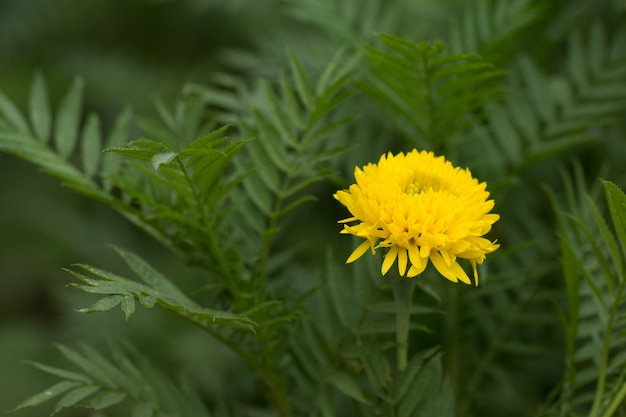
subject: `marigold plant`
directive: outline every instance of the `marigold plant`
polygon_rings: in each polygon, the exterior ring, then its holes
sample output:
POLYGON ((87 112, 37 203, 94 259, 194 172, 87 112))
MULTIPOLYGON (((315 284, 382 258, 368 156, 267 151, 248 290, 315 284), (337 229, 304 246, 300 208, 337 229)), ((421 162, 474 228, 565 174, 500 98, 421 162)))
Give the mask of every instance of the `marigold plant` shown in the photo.
POLYGON ((490 213, 494 206, 494 201, 489 199, 485 182, 479 183, 471 174, 470 170, 455 167, 442 156, 436 156, 431 152, 413 150, 408 153, 382 155, 377 164, 370 163, 362 168, 355 168, 356 184, 351 185, 348 190, 340 190, 333 196, 349 210, 352 216, 340 221, 345 224, 341 233, 354 235, 366 240, 357 247, 346 261, 350 263, 362 256, 369 248, 374 254, 378 248, 388 248, 380 272, 385 275, 397 259, 399 276, 414 277, 423 272, 430 260, 438 271, 450 281, 471 284, 470 279, 458 262, 458 258, 469 260, 473 270, 474 282, 478 285, 478 275, 476 265, 484 261, 485 255, 496 250, 500 246, 484 237, 499 218, 498 214, 490 213))

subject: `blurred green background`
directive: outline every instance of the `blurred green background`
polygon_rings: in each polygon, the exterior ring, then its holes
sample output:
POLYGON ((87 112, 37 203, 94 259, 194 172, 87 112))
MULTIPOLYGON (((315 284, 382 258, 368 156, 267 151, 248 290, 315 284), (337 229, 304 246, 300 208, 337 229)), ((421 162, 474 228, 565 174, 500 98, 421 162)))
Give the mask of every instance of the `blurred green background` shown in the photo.
MULTIPOLYGON (((415 40, 447 39, 448 22, 460 20, 468 2, 461 0, 394 0, 389 2, 369 0, 0 0, 0 90, 25 111, 32 75, 39 71, 46 77, 53 109, 76 75, 85 80, 85 112, 96 111, 103 119, 105 132, 121 110, 131 106, 138 115, 151 115, 153 97, 173 98, 187 82, 210 84, 221 74, 234 75, 251 84, 260 77, 275 77, 278 71, 285 68, 286 49, 294 50, 309 70, 320 69, 339 45, 371 39, 371 32, 385 32, 415 40)), ((72 343, 79 339, 97 345, 107 343, 107 339, 131 336, 134 343, 166 367, 191 375, 203 375, 202 383, 219 387, 221 377, 234 365, 225 352, 216 345, 207 353, 208 336, 179 329, 176 319, 161 311, 139 309, 127 323, 118 309, 88 317, 72 311, 90 304, 85 294, 64 287, 72 278, 60 269, 78 261, 118 271, 122 263, 104 243, 119 245, 146 257, 181 286, 193 287, 193 273, 110 209, 66 189, 34 167, 11 156, 0 153, 0 363, 0 410, 8 410, 25 398, 56 381, 20 363, 24 359, 62 365, 52 342, 72 343), (194 369, 179 369, 183 364, 194 369), (170 336, 163 342, 162 333, 170 336)), ((515 39, 507 54, 486 57, 504 67, 514 54, 529 53, 546 69, 559 68, 567 33, 600 17, 616 28, 626 13, 625 0, 557 0, 549 2, 539 0, 544 17, 515 39)), ((596 173, 594 157, 613 159, 612 167, 623 167, 623 137, 607 133, 594 151, 586 154, 592 172, 596 173)), ((610 177, 619 184, 626 183, 624 169, 613 169, 610 177)), ((25 417, 47 415, 47 406, 17 414, 25 417)), ((83 411, 67 410, 64 415, 84 415, 83 411)), ((611 132, 626 132, 623 124, 611 132)), ((540 166, 532 180, 542 176, 540 166)), ((511 205, 526 203, 511 199, 511 205)))
MULTIPOLYGON (((77 0, 1 0, 0 5, 0 90, 25 111, 31 81, 35 72, 41 72, 46 79, 53 109, 74 77, 81 76, 85 82, 84 109, 99 113, 106 126, 127 106, 140 114, 150 114, 153 96, 173 97, 186 82, 207 83, 216 71, 226 71, 243 76, 254 76, 247 63, 257 47, 276 25, 276 5, 272 2, 237 0, 231 1, 77 0)), ((8 410, 29 396, 56 381, 20 362, 27 360, 63 365, 53 343, 91 342, 95 346, 132 334, 133 343, 158 358, 162 355, 165 367, 177 367, 176 357, 199 355, 187 337, 208 338, 198 332, 181 333, 172 317, 155 309, 149 312, 141 311, 126 323, 116 311, 87 317, 73 311, 90 304, 88 297, 64 286, 72 278, 60 269, 78 261, 115 269, 121 263, 105 243, 116 244, 150 256, 164 272, 180 275, 182 282, 190 273, 171 256, 111 210, 76 194, 27 163, 5 154, 0 154, 0 357, 0 411, 8 410), (162 333, 170 333, 163 342, 162 333)), ((23 417, 47 415, 50 408, 42 407, 18 413, 23 417)), ((219 380, 219 374, 214 373, 203 382, 211 385, 219 380)), ((85 415, 85 410, 67 410, 64 415, 85 415)), ((190 372, 203 372, 201 364, 190 372)))

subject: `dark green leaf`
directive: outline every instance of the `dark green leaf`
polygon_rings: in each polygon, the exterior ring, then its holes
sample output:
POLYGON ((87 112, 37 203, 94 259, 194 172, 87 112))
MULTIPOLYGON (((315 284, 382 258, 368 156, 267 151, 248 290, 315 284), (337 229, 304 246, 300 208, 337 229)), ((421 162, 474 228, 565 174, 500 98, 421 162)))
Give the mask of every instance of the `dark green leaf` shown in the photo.
POLYGON ((361 403, 366 404, 371 404, 365 397, 361 389, 352 377, 348 374, 344 372, 334 372, 328 376, 329 382, 336 388, 345 395, 361 403))
POLYGON ((626 196, 622 190, 615 184, 609 181, 603 181, 604 188, 612 219, 618 239, 620 242, 624 256, 626 258, 626 196))

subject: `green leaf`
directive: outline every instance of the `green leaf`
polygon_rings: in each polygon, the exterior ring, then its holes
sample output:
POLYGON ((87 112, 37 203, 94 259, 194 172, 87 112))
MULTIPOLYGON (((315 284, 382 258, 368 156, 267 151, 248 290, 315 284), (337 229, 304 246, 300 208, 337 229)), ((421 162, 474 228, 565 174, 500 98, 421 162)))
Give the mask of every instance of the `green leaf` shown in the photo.
POLYGON ((30 104, 30 121, 34 132, 38 139, 43 142, 47 142, 50 136, 52 118, 45 81, 42 75, 38 72, 33 79, 31 88, 29 106, 30 104))
POLYGON ((93 177, 98 168, 102 153, 102 145, 100 120, 97 115, 92 113, 89 116, 82 132, 81 149, 81 153, 84 173, 89 177, 93 177))
POLYGON ((26 121, 21 113, 15 105, 0 91, 0 116, 3 116, 6 121, 17 131, 21 133, 29 134, 30 130, 26 121))
POLYGON ((121 256, 128 265, 147 285, 126 279, 106 271, 86 265, 74 265, 95 275, 100 279, 89 278, 73 270, 66 270, 86 285, 73 283, 69 285, 90 293, 106 294, 114 297, 111 301, 105 296, 104 307, 108 307, 119 299, 122 304, 122 308, 126 316, 131 315, 134 308, 134 302, 124 296, 131 296, 139 299, 142 304, 157 303, 163 307, 171 310, 204 328, 208 329, 215 325, 225 325, 252 330, 256 323, 243 315, 201 307, 189 298, 166 278, 136 254, 114 247, 115 251, 121 256))
POLYGON ((172 162, 178 155, 176 152, 168 151, 169 152, 164 152, 154 155, 151 160, 151 163, 155 171, 158 171, 159 167, 164 164, 168 164, 172 162))
POLYGON ((88 408, 96 410, 101 410, 110 407, 119 403, 123 401, 127 398, 128 394, 119 392, 100 392, 100 393, 87 401, 80 404, 81 408, 82 407, 88 408))
POLYGON ((77 142, 79 126, 81 115, 83 88, 83 79, 77 78, 61 101, 56 115, 55 126, 55 136, 54 136, 56 148, 59 155, 64 158, 68 158, 72 153, 77 142))
MULTIPOLYGON (((439 396, 443 396, 445 391, 442 382, 442 369, 439 356, 435 356, 428 361, 415 378, 411 387, 413 395, 406 395, 399 404, 397 417, 411 417, 419 414, 419 410, 426 409, 426 404, 435 402, 436 404, 439 396)), ((435 415, 443 417, 443 415, 434 413, 426 415, 435 415)))
POLYGON ((80 387, 76 388, 64 395, 57 403, 51 415, 57 414, 61 410, 75 405, 84 399, 88 397, 96 392, 100 390, 101 386, 88 386, 84 387, 80 387))
POLYGON ((366 404, 371 404, 365 397, 361 389, 350 375, 344 372, 337 371, 329 375, 328 379, 331 384, 341 392, 347 396, 361 403, 366 404))
POLYGON ((425 362, 435 351, 439 349, 438 347, 415 354, 411 357, 407 366, 397 382, 394 386, 394 403, 400 403, 405 396, 410 392, 414 392, 411 389, 415 384, 419 374, 422 370, 425 362))
POLYGON ((89 313, 106 311, 111 309, 117 306, 124 298, 124 296, 117 294, 113 294, 115 295, 110 295, 99 300, 89 307, 76 310, 81 313, 89 313))
POLYGON ((622 190, 615 184, 609 181, 603 181, 606 196, 611 216, 612 221, 614 225, 616 233, 621 245, 624 256, 626 259, 626 196, 622 190))
MULTIPOLYGON (((116 148, 121 146, 128 141, 130 127, 133 115, 131 109, 125 109, 118 117, 104 145, 105 148, 116 148)), ((104 185, 107 190, 109 190, 114 186, 110 179, 118 170, 121 163, 121 158, 117 155, 106 153, 102 157, 102 165, 101 169, 104 185)))
POLYGON ((101 382, 106 386, 110 388, 116 388, 117 385, 108 373, 106 367, 101 367, 95 362, 93 357, 86 357, 71 349, 65 346, 57 344, 56 347, 66 358, 82 369, 88 374, 92 376, 101 382))
POLYGON ((82 374, 77 373, 54 367, 39 363, 29 361, 25 364, 27 364, 33 367, 49 374, 57 376, 63 379, 71 380, 87 384, 91 384, 92 380, 86 376, 82 374))
POLYGON ((121 303, 121 308, 125 315, 125 319, 128 320, 129 317, 134 313, 135 309, 135 301, 133 296, 126 295, 122 300, 121 303))
POLYGON ((83 385, 78 382, 74 381, 62 381, 35 395, 29 398, 11 410, 13 412, 21 410, 25 408, 32 407, 38 405, 55 397, 71 389, 81 385, 83 385))
POLYGON ((289 53, 289 63, 292 75, 298 95, 307 109, 313 108, 314 104, 314 100, 311 85, 308 77, 299 59, 293 53, 289 53))

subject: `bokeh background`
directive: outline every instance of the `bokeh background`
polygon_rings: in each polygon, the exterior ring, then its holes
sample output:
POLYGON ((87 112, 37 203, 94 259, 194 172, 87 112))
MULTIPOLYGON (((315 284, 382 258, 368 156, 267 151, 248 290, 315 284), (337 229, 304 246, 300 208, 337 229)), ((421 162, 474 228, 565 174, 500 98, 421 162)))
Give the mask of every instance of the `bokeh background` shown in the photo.
MULTIPOLYGON (((151 114, 153 97, 173 97, 188 82, 207 83, 216 72, 226 72, 252 78, 265 71, 248 66, 277 23, 277 6, 272 2, 236 1, 68 0, 0 0, 0 90, 22 109, 26 109, 30 84, 35 73, 43 73, 47 83, 53 109, 76 76, 85 80, 84 109, 99 113, 105 128, 124 108, 131 107, 136 113, 151 114)), ((125 339, 130 333, 137 344, 154 358, 163 357, 165 368, 177 368, 176 357, 199 355, 187 334, 175 333, 178 328, 170 315, 157 311, 140 311, 126 323, 118 313, 84 316, 73 311, 91 303, 85 296, 64 286, 72 278, 61 269, 77 262, 120 267, 118 258, 104 244, 111 243, 153 256, 161 269, 185 277, 175 259, 111 210, 74 193, 27 163, 6 154, 0 154, 0 341, 0 411, 5 411, 56 381, 22 363, 25 359, 64 366, 52 343, 88 342, 98 347, 112 339, 125 339)), ((18 413, 23 417, 47 415, 50 410, 46 406, 18 413)), ((66 410, 65 415, 85 415, 85 410, 66 410)), ((204 378, 207 384, 219 383, 219 374, 213 378, 204 378)), ((272 64, 272 57, 268 56, 266 72, 272 64)), ((205 337, 195 331, 193 337, 205 337)))
MULTIPOLYGON (((293 50, 310 70, 322 67, 341 44, 370 39, 373 32, 385 32, 419 41, 445 37, 452 16, 462 16, 467 4, 466 0, 394 0, 390 2, 323 0, 0 0, 0 90, 23 110, 27 108, 29 86, 35 73, 42 72, 47 82, 53 109, 76 76, 85 80, 84 109, 101 115, 105 131, 121 111, 129 106, 138 114, 151 116, 153 97, 173 98, 186 83, 211 84, 225 74, 239 77, 243 82, 252 84, 260 77, 276 77, 277 71, 286 68, 286 50, 293 50), (372 5, 386 3, 377 12, 372 5)), ((194 367, 181 372, 204 375, 204 384, 217 386, 233 364, 216 345, 211 358, 221 357, 221 369, 209 368, 204 351, 194 347, 210 343, 203 334, 181 332, 175 318, 157 310, 146 312, 139 308, 131 320, 124 322, 118 309, 89 317, 72 311, 89 304, 85 295, 64 286, 72 278, 61 269, 77 261, 116 270, 122 264, 105 243, 116 244, 141 254, 151 254, 150 260, 167 275, 181 277, 177 282, 184 287, 186 280, 192 280, 184 266, 111 210, 68 190, 29 164, 5 154, 0 154, 0 410, 8 410, 26 397, 56 381, 20 363, 24 359, 63 365, 51 344, 84 341, 97 345, 132 335, 133 343, 161 362, 167 371, 193 362, 194 367)), ((539 1, 550 25, 530 29, 515 46, 516 51, 527 49, 548 68, 558 61, 563 38, 571 30, 598 18, 617 28, 626 13, 625 0, 556 0, 549 2, 539 1)), ((41 416, 44 408, 22 411, 20 417, 41 416)), ((624 173, 615 172, 612 180, 624 184, 624 173)), ((548 377, 548 385, 556 382, 558 369, 548 377)), ((83 415, 82 411, 66 410, 64 415, 83 415)), ((506 61, 507 56, 493 56, 493 61, 506 61)), ((603 146, 610 149, 612 137, 603 146)))

